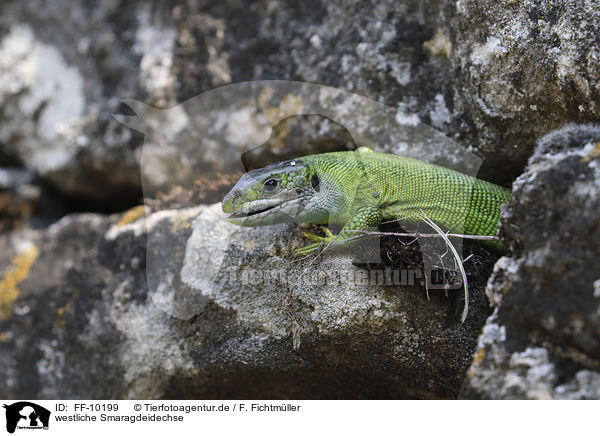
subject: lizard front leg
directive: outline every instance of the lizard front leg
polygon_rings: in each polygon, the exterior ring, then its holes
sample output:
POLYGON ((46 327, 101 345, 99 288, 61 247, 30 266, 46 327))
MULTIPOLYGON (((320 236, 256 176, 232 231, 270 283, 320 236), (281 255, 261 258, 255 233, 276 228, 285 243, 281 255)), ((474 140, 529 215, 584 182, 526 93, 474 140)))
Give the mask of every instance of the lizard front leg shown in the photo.
POLYGON ((373 205, 368 207, 364 207, 356 211, 342 229, 338 235, 333 235, 326 227, 324 230, 327 236, 323 237, 309 233, 305 233, 305 236, 317 242, 295 249, 293 253, 297 256, 304 256, 323 249, 330 246, 339 247, 346 247, 351 245, 360 239, 361 235, 361 231, 368 231, 376 229, 382 219, 382 215, 379 209, 373 205))

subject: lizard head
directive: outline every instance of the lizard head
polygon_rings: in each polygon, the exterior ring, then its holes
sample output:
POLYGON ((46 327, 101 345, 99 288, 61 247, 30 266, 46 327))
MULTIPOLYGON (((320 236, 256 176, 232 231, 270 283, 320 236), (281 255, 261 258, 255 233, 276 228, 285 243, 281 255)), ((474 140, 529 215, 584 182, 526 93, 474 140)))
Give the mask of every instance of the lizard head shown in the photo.
POLYGON ((244 174, 222 201, 222 212, 230 214, 227 221, 242 226, 261 226, 294 221, 301 222, 309 222, 319 220, 321 214, 327 211, 320 211, 310 206, 319 190, 319 178, 314 169, 308 164, 298 159, 273 164, 264 168, 256 169, 244 174))

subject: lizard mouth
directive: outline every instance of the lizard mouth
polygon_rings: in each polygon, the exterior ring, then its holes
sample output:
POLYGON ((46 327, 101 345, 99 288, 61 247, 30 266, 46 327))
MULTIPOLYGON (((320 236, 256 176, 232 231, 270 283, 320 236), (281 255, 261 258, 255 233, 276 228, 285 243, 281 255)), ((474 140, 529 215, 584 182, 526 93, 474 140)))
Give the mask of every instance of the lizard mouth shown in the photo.
POLYGON ((236 212, 229 215, 228 218, 242 218, 257 215, 262 214, 271 210, 281 205, 279 204, 275 205, 269 206, 268 207, 244 213, 245 212, 236 212))
POLYGON ((268 225, 269 223, 286 222, 292 221, 295 216, 299 213, 299 209, 304 198, 302 196, 291 199, 275 202, 275 199, 271 199, 270 204, 253 204, 252 207, 247 207, 242 211, 238 211, 231 213, 227 216, 227 220, 235 224, 245 226, 268 225), (288 217, 283 222, 281 217, 288 217))

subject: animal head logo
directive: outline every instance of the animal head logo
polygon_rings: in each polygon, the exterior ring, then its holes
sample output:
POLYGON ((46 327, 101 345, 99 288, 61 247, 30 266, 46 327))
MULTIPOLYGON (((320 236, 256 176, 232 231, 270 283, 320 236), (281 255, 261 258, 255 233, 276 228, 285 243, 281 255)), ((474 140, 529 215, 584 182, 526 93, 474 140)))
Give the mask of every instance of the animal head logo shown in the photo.
POLYGON ((8 405, 4 405, 6 418, 6 428, 9 433, 14 433, 17 428, 32 429, 42 428, 46 430, 49 426, 49 420, 51 412, 43 407, 31 402, 22 401, 8 405))

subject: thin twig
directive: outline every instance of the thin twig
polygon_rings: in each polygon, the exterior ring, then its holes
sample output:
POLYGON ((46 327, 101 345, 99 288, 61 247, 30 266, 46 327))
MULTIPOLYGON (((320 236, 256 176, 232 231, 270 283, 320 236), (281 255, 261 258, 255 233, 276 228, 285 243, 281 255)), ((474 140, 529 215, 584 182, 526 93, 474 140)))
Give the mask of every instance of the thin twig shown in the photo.
POLYGON ((463 263, 457 251, 446 234, 442 230, 439 226, 432 221, 423 211, 422 212, 424 221, 432 227, 445 241, 447 245, 453 253, 454 256, 462 277, 465 299, 465 306, 460 321, 464 323, 468 314, 469 302, 469 295, 468 284, 465 269, 464 271, 463 263))
MULTIPOLYGON (((429 233, 409 232, 405 233, 387 232, 380 232, 360 230, 349 230, 343 230, 346 232, 355 232, 367 235, 386 236, 392 236, 415 237, 443 237, 440 233, 429 233)), ((455 237, 464 239, 483 240, 491 240, 495 241, 500 239, 495 236, 472 235, 460 234, 454 234, 441 232, 446 236, 451 237, 455 237)))

